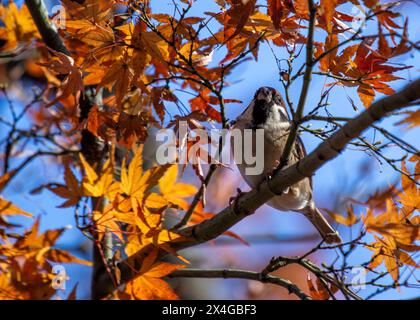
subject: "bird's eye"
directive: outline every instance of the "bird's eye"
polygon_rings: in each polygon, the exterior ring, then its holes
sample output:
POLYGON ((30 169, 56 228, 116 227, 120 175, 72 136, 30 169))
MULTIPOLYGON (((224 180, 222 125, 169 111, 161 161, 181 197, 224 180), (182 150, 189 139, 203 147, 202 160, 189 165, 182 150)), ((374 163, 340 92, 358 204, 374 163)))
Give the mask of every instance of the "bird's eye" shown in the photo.
POLYGON ((278 96, 278 92, 273 88, 271 91, 273 97, 276 98, 278 96))

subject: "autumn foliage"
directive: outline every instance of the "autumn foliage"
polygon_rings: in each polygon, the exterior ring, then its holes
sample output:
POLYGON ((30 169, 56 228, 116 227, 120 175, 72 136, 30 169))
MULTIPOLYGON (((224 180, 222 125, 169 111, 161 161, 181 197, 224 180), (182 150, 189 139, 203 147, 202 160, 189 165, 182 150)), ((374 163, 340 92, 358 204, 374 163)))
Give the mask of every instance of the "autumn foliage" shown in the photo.
MULTIPOLYGON (((279 77, 277 85, 284 93, 288 109, 303 130, 323 140, 328 139, 347 120, 339 117, 342 104, 328 110, 328 96, 335 90, 354 90, 361 103, 347 95, 353 113, 368 108, 378 96, 395 94, 392 81, 404 80, 404 72, 413 67, 393 62, 399 57, 419 49, 417 44, 409 39, 408 20, 400 15, 397 3, 385 1, 231 0, 216 0, 198 16, 192 13, 201 1, 179 0, 170 5, 173 14, 158 11, 155 1, 61 0, 62 11, 39 23, 34 17, 34 1, 9 1, 0 5, 0 79, 5 104, 13 111, 10 119, 1 117, 1 161, 0 192, 4 195, 13 182, 21 177, 20 172, 38 158, 49 157, 52 165, 61 168, 62 177, 40 183, 31 193, 51 192, 60 198, 57 208, 71 208, 74 212, 74 225, 90 242, 97 252, 90 263, 62 249, 56 243, 66 228, 40 231, 40 213, 21 210, 18 201, 8 201, 6 196, 0 196, 0 299, 51 299, 57 292, 51 285, 53 264, 71 263, 102 266, 110 288, 96 297, 119 299, 178 299, 179 295, 168 282, 169 277, 182 277, 182 272, 191 267, 191 262, 176 249, 178 244, 191 241, 190 236, 180 231, 183 227, 199 224, 218 215, 211 203, 220 200, 207 194, 215 171, 225 169, 223 164, 203 165, 200 160, 210 160, 215 156, 201 151, 188 156, 197 160, 185 165, 172 164, 160 165, 145 158, 146 140, 158 129, 172 129, 178 132, 181 120, 188 124, 187 136, 192 129, 229 128, 228 109, 243 110, 241 96, 225 96, 224 88, 238 86, 235 73, 239 66, 268 58, 261 55, 261 46, 268 46, 285 59, 276 58, 279 77), (313 77, 322 77, 325 82, 318 106, 307 106, 304 114, 296 115, 296 103, 289 97, 289 89, 301 82, 308 67, 313 77), (305 121, 324 121, 330 130, 312 130, 305 121), (354 6, 364 10, 363 21, 358 21, 350 9, 354 6), (13 221, 19 216, 18 221, 32 221, 27 230, 13 221), (41 29, 51 25, 55 38, 41 29), (120 273, 128 268, 132 276, 120 273), (310 52, 305 61, 305 51, 309 46, 310 52), (20 65, 18 73, 11 70, 20 65)), ((365 284, 375 289, 408 287, 418 266, 415 257, 419 250, 420 156, 414 146, 380 127, 376 129, 387 140, 374 145, 362 137, 352 145, 360 152, 367 150, 397 172, 400 180, 374 193, 347 199, 344 207, 325 209, 326 213, 345 230, 353 231, 343 244, 329 247, 321 243, 310 254, 324 250, 336 250, 343 255, 343 266, 331 265, 330 270, 305 263, 306 255, 300 260, 286 260, 267 269, 273 272, 288 264, 301 268, 306 298, 322 299, 354 297, 344 275, 351 270, 345 257, 354 251, 366 251, 370 259, 360 264, 371 277, 365 284), (388 158, 383 150, 390 145, 399 149, 403 155, 397 160, 388 158)), ((392 126, 416 131, 420 123, 420 110, 411 107, 395 117, 392 126)), ((242 245, 253 245, 246 237, 228 230, 221 233, 242 245)), ((176 145, 191 149, 192 141, 178 140, 176 145)), ((75 299, 77 288, 67 298, 75 299)))

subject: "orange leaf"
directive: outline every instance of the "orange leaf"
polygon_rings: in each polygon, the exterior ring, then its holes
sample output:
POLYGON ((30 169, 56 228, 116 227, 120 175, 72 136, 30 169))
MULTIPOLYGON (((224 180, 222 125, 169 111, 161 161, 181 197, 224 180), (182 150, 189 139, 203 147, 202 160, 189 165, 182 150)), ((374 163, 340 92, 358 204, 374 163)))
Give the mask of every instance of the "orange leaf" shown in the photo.
POLYGON ((338 0, 321 0, 320 3, 320 7, 322 8, 323 12, 323 17, 324 15, 327 31, 329 33, 331 33, 332 29, 332 19, 334 15, 336 6, 337 6, 338 2, 338 0))
POLYGON ((0 215, 22 215, 28 217, 32 217, 32 214, 29 213, 19 208, 9 201, 6 200, 0 197, 0 215))
POLYGON ((225 42, 233 38, 241 32, 245 26, 250 16, 253 12, 256 4, 256 0, 230 0, 231 8, 225 12, 224 18, 225 34, 225 42))
POLYGON ((160 190, 164 198, 169 202, 173 203, 177 205, 185 210, 188 205, 184 199, 189 197, 193 195, 197 192, 197 188, 192 185, 184 183, 178 183, 176 182, 178 174, 178 166, 179 165, 175 164, 170 166, 170 167, 165 174, 159 181, 160 190))
POLYGON ((132 281, 127 284, 125 291, 128 294, 134 299, 148 300, 157 299, 173 300, 178 299, 177 295, 172 289, 162 278, 179 269, 186 266, 172 264, 164 262, 156 262, 157 254, 157 250, 154 250, 147 256, 143 262, 143 264, 138 276, 132 281))
POLYGON ((328 291, 324 286, 321 281, 317 278, 316 281, 316 287, 313 283, 309 273, 308 272, 307 279, 307 283, 309 290, 310 296, 315 300, 327 300, 331 297, 328 291))
POLYGON ((358 219, 354 213, 353 207, 351 206, 350 205, 347 209, 347 213, 346 217, 343 216, 339 214, 333 212, 327 209, 324 209, 330 216, 333 220, 339 223, 347 226, 351 226, 357 223, 359 219, 358 219))
POLYGON ((357 91, 361 100, 366 108, 370 107, 375 97, 375 94, 374 89, 371 88, 371 87, 364 85, 360 85, 357 91))
POLYGON ((420 109, 413 111, 408 111, 404 113, 408 116, 402 120, 397 123, 399 125, 404 124, 408 124, 408 127, 406 128, 413 128, 419 126, 420 126, 420 109))
POLYGON ((51 249, 45 254, 45 258, 51 261, 59 263, 73 263, 82 264, 88 266, 92 266, 92 262, 86 260, 80 259, 72 255, 66 251, 57 249, 51 249))
POLYGON ((269 0, 267 1, 268 7, 268 13, 270 16, 272 20, 274 26, 277 31, 280 27, 281 19, 283 18, 284 14, 283 10, 285 9, 283 5, 283 1, 281 0, 269 0))

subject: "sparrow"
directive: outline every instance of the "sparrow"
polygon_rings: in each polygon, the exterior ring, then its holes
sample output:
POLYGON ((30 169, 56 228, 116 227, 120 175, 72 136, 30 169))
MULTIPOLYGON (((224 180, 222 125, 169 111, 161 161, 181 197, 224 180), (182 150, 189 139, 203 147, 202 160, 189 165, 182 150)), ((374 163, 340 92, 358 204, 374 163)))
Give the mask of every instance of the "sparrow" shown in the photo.
MULTIPOLYGON (((231 128, 240 130, 242 137, 247 137, 244 133, 244 129, 251 129, 252 140, 243 142, 253 144, 252 150, 256 150, 256 135, 254 132, 258 129, 263 129, 263 141, 264 153, 256 155, 256 161, 262 161, 263 165, 263 169, 261 174, 247 174, 248 169, 251 165, 243 161, 236 163, 241 174, 244 179, 251 188, 257 188, 263 181, 269 177, 278 165, 287 140, 291 124, 282 96, 276 89, 269 87, 261 87, 256 92, 253 99, 245 110, 236 120, 231 123, 231 128)), ((316 206, 313 197, 312 181, 311 178, 306 178, 284 190, 280 195, 274 196, 267 204, 272 207, 281 211, 292 211, 301 213, 308 218, 320 234, 326 243, 340 243, 342 241, 338 233, 328 222, 320 211, 316 206)), ((287 163, 285 167, 293 165, 307 155, 304 146, 300 138, 297 137, 294 144, 287 163)), ((234 148, 234 143, 232 143, 232 148, 234 148)))

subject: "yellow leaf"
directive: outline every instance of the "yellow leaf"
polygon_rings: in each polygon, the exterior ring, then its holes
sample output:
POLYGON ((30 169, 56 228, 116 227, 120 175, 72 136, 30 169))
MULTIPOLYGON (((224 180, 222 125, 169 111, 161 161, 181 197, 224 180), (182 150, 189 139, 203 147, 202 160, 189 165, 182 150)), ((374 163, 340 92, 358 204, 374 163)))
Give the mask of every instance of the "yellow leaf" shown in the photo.
POLYGON ((126 163, 125 158, 122 164, 121 173, 121 191, 127 195, 133 196, 140 192, 145 191, 141 188, 145 185, 144 184, 148 177, 143 176, 142 163, 143 163, 142 156, 142 148, 138 148, 134 156, 129 165, 128 170, 126 168, 126 163))
POLYGON ((159 209, 168 206, 168 201, 163 197, 155 193, 151 193, 147 195, 143 201, 143 206, 144 206, 150 209, 159 209))
POLYGON ((24 3, 19 10, 16 5, 16 4, 10 1, 8 6, 0 5, 0 19, 4 28, 0 28, 0 39, 7 42, 1 48, 2 52, 10 51, 16 48, 20 43, 29 44, 35 37, 39 37, 39 34, 28 9, 24 3))
POLYGON ((168 44, 162 39, 154 32, 142 32, 141 35, 140 40, 141 38, 141 43, 148 54, 149 54, 153 57, 158 59, 161 61, 166 63, 168 60, 169 53, 168 48, 168 44))
POLYGON ((134 299, 148 300, 157 299, 162 299, 169 300, 178 299, 178 297, 172 289, 162 278, 179 269, 186 267, 182 265, 177 265, 165 262, 156 262, 158 250, 153 250, 144 260, 138 276, 132 281, 127 284, 125 291, 128 295, 134 299))
POLYGON ((65 163, 65 170, 64 177, 65 185, 48 185, 47 188, 51 191, 57 195, 62 198, 67 199, 65 202, 58 206, 58 207, 62 208, 69 207, 76 205, 81 197, 83 196, 83 188, 80 186, 78 181, 69 166, 65 163))
POLYGON ((177 205, 186 211, 188 204, 184 199, 193 195, 197 192, 197 188, 192 185, 184 183, 176 183, 177 178, 178 174, 178 166, 179 165, 175 164, 170 166, 163 177, 159 181, 159 187, 162 194, 164 198, 168 201, 177 205))
POLYGON ((397 241, 404 244, 411 244, 415 241, 420 239, 420 225, 413 225, 406 223, 402 222, 400 223, 390 223, 380 226, 371 225, 367 227, 368 231, 372 230, 377 232, 387 237, 393 237, 397 241))
POLYGON ((32 214, 29 213, 19 208, 9 201, 6 200, 0 197, 0 215, 15 215, 13 214, 22 215, 28 217, 32 217, 32 214))
POLYGON ((92 262, 82 259, 80 259, 72 255, 66 251, 57 249, 50 249, 45 255, 46 259, 47 259, 54 262, 61 263, 73 263, 82 264, 88 266, 92 266, 92 262))
POLYGON ((375 97, 375 93, 374 89, 366 85, 360 85, 357 91, 361 100, 366 108, 370 107, 375 97))
POLYGON ((86 160, 83 155, 84 154, 80 153, 80 159, 84 169, 89 182, 92 184, 98 179, 98 176, 95 171, 86 160))
POLYGON ((88 163, 84 159, 81 155, 82 163, 86 172, 87 181, 84 181, 83 186, 88 196, 99 197, 104 196, 108 196, 112 201, 111 197, 115 192, 114 188, 110 187, 113 185, 113 168, 109 159, 105 162, 99 176, 88 163))
POLYGON ((351 226, 357 223, 359 219, 358 218, 354 213, 353 207, 351 205, 348 209, 347 207, 347 213, 346 217, 343 216, 339 214, 333 212, 327 209, 324 209, 330 216, 333 220, 339 223, 347 226, 351 226))

